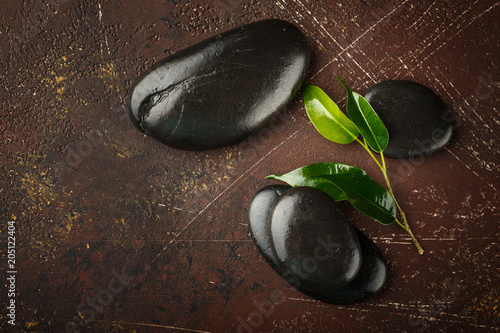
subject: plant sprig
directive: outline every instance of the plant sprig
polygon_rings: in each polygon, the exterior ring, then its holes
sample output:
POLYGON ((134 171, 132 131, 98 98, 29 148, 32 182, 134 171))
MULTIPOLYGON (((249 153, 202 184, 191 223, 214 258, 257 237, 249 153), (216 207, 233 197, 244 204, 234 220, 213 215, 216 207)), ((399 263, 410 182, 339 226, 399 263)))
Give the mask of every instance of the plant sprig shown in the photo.
POLYGON ((387 189, 372 179, 365 171, 349 165, 338 163, 318 163, 302 167, 283 175, 268 175, 266 179, 275 179, 283 181, 292 186, 310 186, 322 190, 336 201, 347 200, 360 212, 384 224, 390 224, 394 221, 408 233, 421 255, 424 251, 411 230, 405 214, 398 202, 391 187, 383 152, 389 143, 389 134, 384 124, 367 100, 361 95, 351 90, 342 80, 338 78, 347 93, 346 109, 348 116, 344 114, 331 98, 319 87, 305 83, 302 84, 305 108, 309 118, 319 133, 331 141, 342 144, 346 144, 356 141, 365 149, 380 169, 387 185, 387 189), (373 152, 380 154, 378 159, 373 152), (402 221, 397 218, 398 211, 402 221))

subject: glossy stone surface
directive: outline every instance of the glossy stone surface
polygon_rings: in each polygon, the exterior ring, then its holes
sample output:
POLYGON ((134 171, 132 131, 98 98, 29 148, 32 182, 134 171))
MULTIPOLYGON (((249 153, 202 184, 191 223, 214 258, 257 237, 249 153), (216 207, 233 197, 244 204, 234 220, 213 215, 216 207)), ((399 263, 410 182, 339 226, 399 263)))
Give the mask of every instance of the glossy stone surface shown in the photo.
POLYGON ((268 217, 272 206, 278 197, 291 187, 286 185, 271 185, 263 188, 256 193, 250 202, 248 210, 248 222, 250 234, 260 252, 273 268, 277 269, 278 264, 274 256, 268 230, 268 217))
POLYGON ((263 188, 256 193, 249 204, 248 215, 249 228, 251 236, 259 250, 269 264, 281 275, 299 290, 311 297, 326 303, 337 304, 352 304, 361 302, 370 298, 380 292, 383 288, 387 279, 388 270, 383 255, 374 243, 362 232, 358 229, 354 227, 360 244, 362 261, 358 272, 354 278, 346 285, 338 289, 330 291, 313 291, 299 286, 296 280, 296 277, 286 273, 279 265, 272 251, 272 246, 269 234, 268 220, 268 216, 276 200, 287 190, 291 188, 289 185, 271 185, 263 188))
POLYGON ((253 23, 226 32, 208 39, 172 55, 160 62, 144 74, 133 87, 129 95, 130 118, 137 128, 146 134, 172 147, 189 150, 200 150, 220 147, 236 143, 264 125, 293 98, 305 76, 310 56, 310 49, 306 40, 300 30, 290 23, 280 20, 272 19, 253 23))
POLYGON ((295 187, 284 192, 275 202, 268 217, 270 236, 273 253, 285 279, 295 286, 315 291, 325 291, 338 289, 352 280, 358 272, 361 262, 361 248, 355 230, 337 207, 332 199, 322 191, 309 187, 295 187))
POLYGON ((393 158, 408 158, 429 155, 445 146, 452 137, 452 123, 446 120, 447 109, 439 97, 431 90, 426 87, 414 82, 393 80, 378 83, 367 90, 365 96, 387 127, 389 134, 389 144, 384 152, 385 156, 393 158))

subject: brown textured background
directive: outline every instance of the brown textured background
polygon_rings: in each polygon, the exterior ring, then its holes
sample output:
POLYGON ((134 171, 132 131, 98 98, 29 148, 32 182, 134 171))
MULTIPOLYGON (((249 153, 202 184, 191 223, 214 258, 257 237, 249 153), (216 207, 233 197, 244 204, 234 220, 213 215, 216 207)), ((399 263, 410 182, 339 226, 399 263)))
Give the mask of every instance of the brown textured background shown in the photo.
POLYGON ((500 2, 488 0, 466 1, 372 1, 252 0, 220 1, 156 0, 151 2, 62 0, 38 1, 4 0, 0 6, 0 77, 1 147, 0 194, 2 305, 7 301, 6 276, 7 220, 17 221, 17 327, 8 326, 5 307, 0 314, 2 329, 14 331, 64 332, 72 323, 83 332, 235 332, 242 320, 254 319, 254 332, 423 332, 485 332, 498 330, 500 320, 498 179, 499 87, 500 2), (250 198, 260 188, 273 182, 263 177, 315 162, 336 161, 360 166, 381 182, 382 178, 358 145, 336 145, 321 137, 306 118, 300 94, 272 124, 237 146, 202 152, 185 152, 172 149, 140 134, 124 115, 124 102, 129 88, 138 75, 160 59, 217 33, 247 23, 267 18, 282 18, 301 27, 315 51, 307 80, 322 87, 343 106, 344 92, 334 75, 340 76, 357 91, 364 92, 369 86, 387 79, 406 79, 422 83, 438 93, 458 119, 455 139, 447 148, 421 161, 389 160, 394 190, 426 252, 420 257, 401 227, 380 225, 341 203, 344 213, 380 247, 387 260, 391 275, 383 292, 368 302, 347 307, 319 303, 290 288, 263 260, 247 233, 246 208, 250 198), (285 297, 259 324, 256 304, 267 300, 278 291, 285 297), (133 276, 125 288, 116 283, 113 271, 133 276), (87 302, 97 300, 93 308, 87 302))

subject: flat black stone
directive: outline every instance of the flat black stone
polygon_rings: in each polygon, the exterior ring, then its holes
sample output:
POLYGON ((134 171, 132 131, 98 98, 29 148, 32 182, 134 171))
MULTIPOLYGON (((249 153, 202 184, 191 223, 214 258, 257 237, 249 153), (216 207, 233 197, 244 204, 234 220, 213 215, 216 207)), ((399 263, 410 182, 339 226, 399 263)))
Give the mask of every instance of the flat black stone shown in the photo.
POLYGON ((434 92, 426 87, 414 82, 393 80, 379 83, 368 89, 365 96, 386 126, 389 133, 389 143, 384 152, 385 156, 392 158, 406 158, 427 156, 444 147, 450 140, 452 136, 452 122, 446 120, 447 112, 446 106, 434 92))
POLYGON ((278 197, 292 187, 285 185, 271 185, 263 188, 256 193, 250 202, 248 210, 248 223, 250 234, 254 242, 261 253, 266 260, 274 269, 278 269, 278 264, 272 251, 271 241, 269 236, 267 219, 269 215, 272 206, 278 197))
POLYGON ((220 147, 233 144, 244 139, 254 131, 263 126, 293 98, 305 76, 310 56, 310 48, 305 38, 299 29, 290 23, 280 20, 272 19, 253 23, 226 32, 208 39, 170 56, 160 62, 144 74, 133 87, 129 95, 130 118, 136 127, 146 134, 172 147, 189 150, 200 150, 220 147))
POLYGON ((358 273, 361 263, 361 250, 355 230, 329 196, 322 191, 309 187, 296 187, 286 191, 275 201, 268 217, 270 237, 273 253, 285 279, 299 287, 315 291, 326 291, 338 289, 351 281, 358 273))
MULTIPOLYGON (((381 291, 387 279, 387 267, 383 255, 372 241, 362 232, 358 228, 353 227, 356 232, 360 245, 362 256, 362 261, 358 272, 354 278, 346 285, 338 289, 330 291, 313 291, 309 289, 301 287, 297 282, 295 277, 289 275, 283 276, 286 272, 281 268, 272 251, 271 240, 269 236, 269 225, 268 215, 276 200, 279 196, 292 187, 285 185, 271 185, 263 188, 256 193, 249 204, 248 215, 248 220, 250 233, 258 249, 269 264, 292 285, 305 294, 320 301, 332 304, 352 304, 364 301, 372 297, 381 291)), ((321 230, 316 231, 321 235, 321 230)))

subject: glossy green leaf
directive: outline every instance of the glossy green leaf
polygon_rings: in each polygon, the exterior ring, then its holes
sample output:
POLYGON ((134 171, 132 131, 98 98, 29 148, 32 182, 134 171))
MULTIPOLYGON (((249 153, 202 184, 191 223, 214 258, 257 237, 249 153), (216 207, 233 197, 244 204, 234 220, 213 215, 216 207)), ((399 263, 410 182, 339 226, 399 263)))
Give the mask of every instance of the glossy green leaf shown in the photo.
POLYGON ((389 139, 389 134, 384 124, 366 99, 361 95, 353 91, 348 87, 344 83, 339 77, 338 79, 344 87, 348 95, 347 98, 346 109, 350 118, 354 123, 365 140, 374 151, 380 153, 387 147, 389 139))
POLYGON ((337 143, 346 144, 355 140, 359 135, 359 131, 355 125, 339 108, 325 92, 320 88, 316 86, 303 83, 303 90, 305 109, 311 121, 320 134, 321 134, 328 139, 337 143))
POLYGON ((395 221, 397 208, 395 202, 390 194, 385 188, 365 174, 350 173, 344 174, 337 174, 321 175, 316 177, 330 181, 344 192, 349 202, 358 210, 362 213, 378 221, 383 224, 390 224, 395 221))
POLYGON ((332 163, 328 162, 326 163, 321 163, 313 164, 299 168, 282 175, 270 175, 265 178, 268 179, 276 179, 287 183, 292 186, 309 186, 321 190, 330 196, 334 200, 338 201, 347 199, 347 197, 343 190, 342 190, 329 180, 317 176, 336 174, 352 174, 367 175, 364 171, 358 168, 348 165, 340 163, 332 163))

